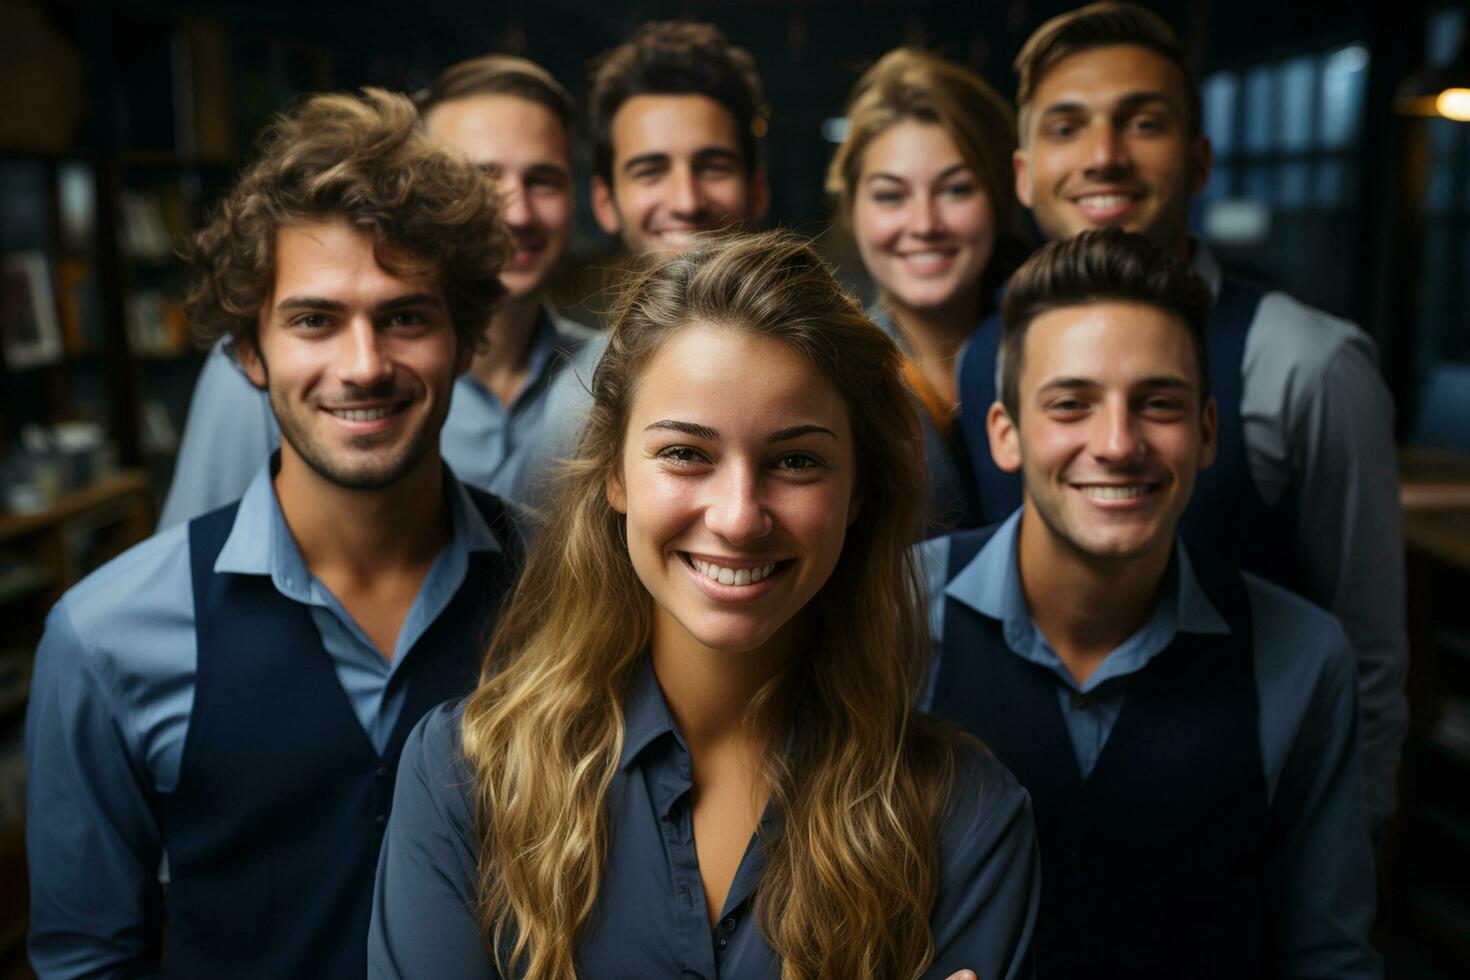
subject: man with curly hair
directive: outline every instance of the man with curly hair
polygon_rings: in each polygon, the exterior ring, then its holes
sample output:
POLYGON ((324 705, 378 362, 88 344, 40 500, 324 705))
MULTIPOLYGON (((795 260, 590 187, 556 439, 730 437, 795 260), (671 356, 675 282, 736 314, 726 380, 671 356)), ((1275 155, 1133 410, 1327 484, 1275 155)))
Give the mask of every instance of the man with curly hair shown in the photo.
POLYGON ((41 977, 153 974, 182 977, 363 977, 373 876, 403 738, 424 711, 472 686, 490 616, 515 575, 518 538, 501 500, 458 483, 439 456, 440 437, 455 381, 480 345, 510 249, 493 180, 430 143, 408 98, 370 89, 360 95, 318 95, 269 129, 258 157, 191 245, 190 317, 206 340, 224 339, 252 383, 266 392, 283 440, 237 502, 158 534, 104 566, 67 592, 51 612, 39 650, 26 724, 31 963, 41 977))
MULTIPOLYGON (((548 415, 547 390, 575 352, 595 334, 561 315, 545 300, 545 286, 567 247, 573 222, 572 134, 575 112, 571 95, 548 71, 527 59, 504 55, 487 55, 453 64, 415 97, 428 137, 495 175, 505 200, 504 217, 515 250, 500 273, 507 294, 485 323, 486 340, 459 379, 441 438, 442 453, 459 479, 502 496, 513 496, 518 471, 534 452, 548 415)), ((248 484, 260 462, 280 445, 280 434, 266 399, 250 386, 221 344, 215 346, 197 382, 160 526, 168 528, 237 498, 248 484)))

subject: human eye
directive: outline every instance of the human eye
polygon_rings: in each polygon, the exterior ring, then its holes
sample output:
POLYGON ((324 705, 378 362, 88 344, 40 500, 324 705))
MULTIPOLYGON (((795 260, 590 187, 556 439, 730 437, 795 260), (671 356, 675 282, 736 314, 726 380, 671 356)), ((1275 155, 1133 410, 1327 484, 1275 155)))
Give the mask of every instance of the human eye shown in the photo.
POLYGON ((716 158, 699 162, 696 167, 696 173, 700 175, 720 178, 735 174, 737 170, 736 164, 732 161, 721 158, 716 158))
POLYGON ((318 331, 330 325, 331 321, 327 315, 319 312, 303 312, 291 318, 289 325, 309 331, 318 331))
POLYGON ((976 184, 970 180, 963 180, 951 183, 942 188, 941 193, 947 196, 958 199, 968 198, 976 191, 976 184))
POLYGON ((655 454, 655 458, 666 465, 678 469, 683 469, 692 467, 708 462, 708 457, 701 451, 693 447, 685 445, 672 445, 658 450, 655 454))
POLYGON ((807 452, 788 452, 777 458, 774 465, 776 469, 788 472, 805 472, 825 468, 825 464, 819 457, 807 452))
POLYGON ((430 320, 426 313, 420 310, 412 309, 393 311, 383 319, 382 326, 386 329, 405 332, 421 330, 429 326, 430 320))
POLYGON ((1068 421, 1080 418, 1085 415, 1089 407, 1088 403, 1080 397, 1073 395, 1062 395, 1049 400, 1045 405, 1045 410, 1050 417, 1063 421, 1068 421))
POLYGON ((1146 397, 1143 402, 1142 408, 1145 414, 1154 419, 1167 421, 1182 417, 1185 413, 1185 405, 1183 400, 1177 396, 1156 394, 1146 397))
POLYGON ((1167 119, 1158 113, 1150 112, 1136 114, 1128 120, 1128 128, 1133 132, 1145 135, 1158 135, 1168 131, 1167 119))
POLYGON ((870 199, 877 204, 886 206, 898 204, 903 200, 904 195, 901 191, 893 189, 874 190, 870 195, 870 199))
POLYGON ((1053 117, 1042 128, 1042 135, 1048 139, 1063 140, 1070 138, 1076 134, 1080 127, 1076 120, 1068 117, 1053 117))

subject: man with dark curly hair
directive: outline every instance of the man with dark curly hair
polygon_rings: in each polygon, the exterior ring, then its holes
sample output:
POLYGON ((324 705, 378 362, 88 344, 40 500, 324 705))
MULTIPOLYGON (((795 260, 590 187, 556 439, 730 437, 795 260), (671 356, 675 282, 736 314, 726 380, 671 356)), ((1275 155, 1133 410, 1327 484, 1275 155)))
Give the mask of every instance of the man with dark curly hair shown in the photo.
MULTIPOLYGON (((515 249, 500 274, 507 293, 485 324, 486 340, 455 384, 455 395, 441 435, 442 453, 460 480, 498 495, 513 496, 519 470, 536 451, 539 434, 548 417, 547 390, 575 352, 595 334, 560 315, 545 299, 546 284, 569 243, 573 221, 572 137, 574 110, 571 95, 547 70, 525 58, 488 54, 453 64, 415 97, 428 137, 495 175, 505 199, 504 218, 515 249)), ((266 399, 252 389, 221 345, 215 346, 197 382, 159 528, 181 523, 239 497, 261 461, 280 445, 280 434, 266 399)), ((529 488, 525 502, 534 501, 540 488, 529 488)))
POLYGON ((40 647, 26 725, 32 964, 42 977, 152 974, 182 977, 363 977, 373 875, 403 738, 424 711, 472 686, 491 612, 514 578, 519 540, 501 500, 459 484, 439 457, 440 434, 456 378, 477 351, 511 251, 494 182, 471 164, 430 144, 409 99, 369 88, 361 95, 318 95, 267 131, 260 154, 191 245, 190 317, 206 340, 225 339, 251 382, 266 392, 283 440, 238 502, 158 534, 104 566, 66 593, 50 614, 40 647))

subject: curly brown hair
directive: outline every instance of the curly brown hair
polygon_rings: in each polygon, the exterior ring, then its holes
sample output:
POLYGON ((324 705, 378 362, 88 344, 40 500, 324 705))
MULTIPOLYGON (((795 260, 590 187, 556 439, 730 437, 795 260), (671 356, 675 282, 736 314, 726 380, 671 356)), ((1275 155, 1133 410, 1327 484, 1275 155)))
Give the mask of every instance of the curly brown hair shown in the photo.
POLYGON ((192 270, 185 304, 196 339, 205 347, 224 337, 228 345, 255 345, 259 314, 274 286, 276 230, 294 223, 338 217, 374 236, 377 262, 396 276, 432 276, 440 284, 459 343, 478 345, 493 307, 504 291, 498 276, 511 251, 500 198, 492 180, 472 165, 443 152, 426 138, 413 104, 406 96, 366 87, 360 93, 318 94, 273 122, 260 139, 258 158, 245 171, 205 225, 181 251, 192 270))
POLYGON ((732 44, 714 24, 670 21, 645 23, 630 40, 605 53, 594 63, 589 98, 589 123, 593 144, 595 173, 611 183, 614 157, 611 139, 612 119, 623 104, 637 95, 702 95, 722 105, 734 119, 746 174, 754 174, 760 162, 759 139, 765 134, 769 112, 754 58, 748 51, 732 44))

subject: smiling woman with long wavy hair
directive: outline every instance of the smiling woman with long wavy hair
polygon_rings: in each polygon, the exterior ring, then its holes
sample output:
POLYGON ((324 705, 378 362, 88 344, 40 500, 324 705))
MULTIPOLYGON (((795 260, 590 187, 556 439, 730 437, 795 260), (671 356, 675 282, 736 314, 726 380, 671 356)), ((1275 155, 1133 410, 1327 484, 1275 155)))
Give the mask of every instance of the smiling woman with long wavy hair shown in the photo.
POLYGON ((559 494, 491 644, 481 685, 465 703, 444 706, 420 725, 406 747, 377 881, 370 955, 371 976, 552 978, 646 976, 841 978, 941 977, 968 967, 987 979, 1028 975, 1036 893, 1035 837, 1027 795, 989 754, 912 708, 930 658, 922 591, 910 544, 925 514, 925 482, 917 417, 900 376, 898 349, 837 286, 828 268, 794 235, 769 233, 712 239, 631 279, 620 300, 609 345, 591 381, 593 403, 576 455, 564 464, 559 494))

